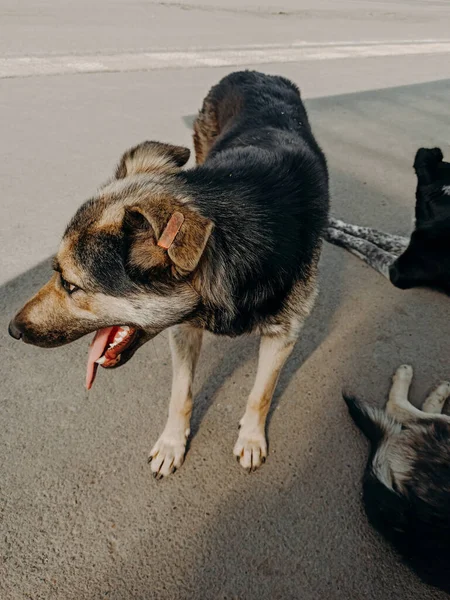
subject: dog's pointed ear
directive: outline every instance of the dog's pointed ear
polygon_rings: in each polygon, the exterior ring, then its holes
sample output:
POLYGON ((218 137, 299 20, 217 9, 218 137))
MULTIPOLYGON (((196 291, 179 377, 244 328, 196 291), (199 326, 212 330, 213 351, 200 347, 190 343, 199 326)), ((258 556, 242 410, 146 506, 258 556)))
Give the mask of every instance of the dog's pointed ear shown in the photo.
POLYGON ((413 166, 416 173, 419 185, 429 185, 436 179, 438 166, 443 160, 443 154, 440 148, 435 147, 431 149, 425 148, 420 148, 416 153, 413 166))
POLYGON ((163 173, 168 174, 177 172, 186 164, 190 156, 190 151, 188 148, 152 141, 146 141, 126 151, 122 157, 119 164, 116 169, 115 175, 116 179, 122 179, 132 175, 149 173, 163 173))
POLYGON ((160 206, 156 207, 148 207, 136 206, 128 208, 125 215, 124 224, 125 232, 132 236, 128 260, 130 264, 143 270, 148 270, 155 267, 170 266, 181 276, 185 276, 192 272, 197 267, 214 227, 212 221, 185 206, 174 208, 160 206))

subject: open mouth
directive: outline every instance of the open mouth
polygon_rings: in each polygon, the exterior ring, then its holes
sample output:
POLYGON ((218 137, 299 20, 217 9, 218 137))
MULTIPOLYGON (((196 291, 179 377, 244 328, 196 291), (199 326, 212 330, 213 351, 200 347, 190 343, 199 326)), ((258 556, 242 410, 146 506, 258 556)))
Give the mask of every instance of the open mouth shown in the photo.
POLYGON ((90 390, 95 379, 97 370, 99 365, 105 368, 111 368, 123 363, 130 358, 139 338, 142 332, 138 329, 127 326, 114 326, 98 330, 95 335, 89 349, 86 377, 86 388, 90 390))

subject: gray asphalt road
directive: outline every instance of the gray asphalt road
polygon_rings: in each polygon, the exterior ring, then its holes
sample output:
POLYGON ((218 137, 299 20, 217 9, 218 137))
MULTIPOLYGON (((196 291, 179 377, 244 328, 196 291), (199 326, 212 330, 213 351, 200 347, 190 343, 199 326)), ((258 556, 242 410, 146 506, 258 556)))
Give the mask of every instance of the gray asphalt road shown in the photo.
MULTIPOLYGON (((415 366, 414 400, 417 404, 434 383, 450 376, 443 335, 448 329, 448 299, 427 289, 402 293, 345 251, 325 245, 321 265, 321 296, 279 384, 269 425, 270 457, 263 469, 249 476, 240 470, 232 456, 237 427, 255 373, 257 340, 252 337, 233 341, 207 337, 198 371, 192 440, 185 464, 174 477, 157 483, 151 478, 145 457, 164 426, 171 379, 169 350, 165 334, 146 346, 121 370, 101 373, 89 396, 83 389, 87 339, 60 349, 43 351, 14 342, 4 335, 10 316, 49 275, 49 257, 70 214, 111 172, 124 148, 148 137, 190 145, 189 121, 209 87, 234 67, 178 68, 176 61, 166 69, 129 73, 127 54, 155 50, 226 49, 259 44, 269 57, 268 44, 279 44, 286 53, 293 42, 316 42, 324 52, 320 59, 257 66, 261 70, 288 75, 302 87, 314 130, 328 157, 331 171, 334 215, 405 235, 410 231, 414 201, 413 155, 420 145, 440 145, 450 155, 450 60, 440 50, 404 55, 420 40, 447 40, 450 11, 446 2, 344 2, 281 2, 262 7, 256 2, 76 2, 0 2, 1 27, 0 50, 3 61, 77 55, 88 57, 113 54, 122 62, 122 72, 0 78, 2 277, 0 339, 2 359, 0 462, 0 598, 10 600, 60 600, 315 599, 439 600, 447 596, 420 583, 366 523, 360 504, 360 480, 368 448, 349 420, 339 394, 343 386, 380 405, 384 402, 391 374, 402 361, 415 366), (327 59, 325 43, 346 41, 362 49, 363 41, 397 42, 391 55, 327 59)), ((0 61, 0 71, 14 63, 0 61)))

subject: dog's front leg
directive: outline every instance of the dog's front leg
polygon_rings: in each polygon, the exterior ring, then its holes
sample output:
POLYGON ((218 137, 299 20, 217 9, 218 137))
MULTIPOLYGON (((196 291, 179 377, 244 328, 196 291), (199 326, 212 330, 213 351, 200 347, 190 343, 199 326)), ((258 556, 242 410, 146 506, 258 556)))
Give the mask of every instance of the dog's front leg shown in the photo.
POLYGON ((295 344, 296 338, 284 336, 262 336, 261 340, 257 373, 255 382, 249 397, 245 413, 240 422, 240 432, 233 452, 244 469, 253 470, 260 466, 265 461, 267 454, 267 446, 265 430, 266 420, 273 394, 281 371, 295 344))
POLYGON ((180 325, 170 329, 170 345, 172 354, 173 374, 171 397, 169 405, 169 415, 164 431, 151 451, 149 459, 153 475, 158 478, 169 475, 182 465, 184 459, 187 439, 190 432, 190 421, 192 409, 192 386, 197 362, 201 347, 203 331, 186 325, 180 325))

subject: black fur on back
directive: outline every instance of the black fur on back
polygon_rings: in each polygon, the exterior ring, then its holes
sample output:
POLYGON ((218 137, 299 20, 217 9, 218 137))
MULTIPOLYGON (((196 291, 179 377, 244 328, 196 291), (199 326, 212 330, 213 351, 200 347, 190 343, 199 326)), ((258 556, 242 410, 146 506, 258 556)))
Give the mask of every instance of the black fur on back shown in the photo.
POLYGON ((370 522, 394 547, 423 580, 450 593, 450 423, 439 420, 416 421, 409 425, 401 425, 378 409, 372 409, 355 398, 345 397, 351 415, 356 424, 370 440, 371 449, 363 480, 363 500, 366 513, 370 522), (392 440, 397 435, 396 452, 403 451, 411 460, 406 479, 396 480, 396 473, 392 472, 392 486, 387 485, 380 475, 382 468, 389 459, 389 451, 383 450, 383 445, 392 440))
POLYGON ((207 100, 215 111, 219 132, 204 164, 180 174, 200 211, 216 224, 205 262, 215 267, 208 274, 213 289, 219 290, 217 297, 224 297, 223 306, 200 306, 196 316, 212 332, 236 335, 249 331, 280 311, 295 283, 307 281, 313 276, 320 251, 322 235, 327 223, 329 203, 328 175, 325 157, 314 139, 298 89, 293 83, 281 77, 246 71, 233 73, 212 88, 207 100))

